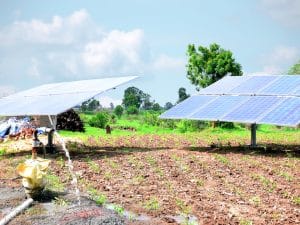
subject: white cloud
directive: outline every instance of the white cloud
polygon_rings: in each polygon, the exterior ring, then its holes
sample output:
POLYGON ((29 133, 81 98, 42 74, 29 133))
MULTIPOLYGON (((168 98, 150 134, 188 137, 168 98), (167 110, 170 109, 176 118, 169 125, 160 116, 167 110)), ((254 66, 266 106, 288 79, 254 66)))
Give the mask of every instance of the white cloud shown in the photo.
MULTIPOLYGON (((37 19, 33 19, 30 21, 16 21, 11 25, 3 29, 3 32, 0 33, 0 43, 5 44, 14 44, 17 42, 21 42, 37 44, 70 44, 78 40, 81 35, 86 31, 86 25, 88 28, 91 24, 89 15, 86 10, 82 9, 78 11, 76 11, 67 17, 55 16, 54 15, 50 22, 45 22, 37 19)), ((95 33, 99 32, 96 28, 95 33)))
POLYGON ((274 19, 287 26, 291 27, 296 26, 294 27, 299 27, 300 25, 300 1, 298 0, 261 0, 261 3, 264 10, 274 19))
POLYGON ((82 59, 87 67, 93 70, 97 69, 106 70, 112 70, 112 67, 118 68, 119 71, 129 72, 130 68, 139 67, 143 63, 143 59, 141 57, 143 54, 143 45, 145 44, 142 30, 137 29, 132 31, 127 32, 116 30, 114 30, 106 34, 101 40, 93 42, 87 43, 84 48, 84 51, 82 55, 82 59))
POLYGON ((262 64, 262 70, 258 72, 254 73, 255 74, 284 74, 288 71, 289 67, 295 63, 299 58, 300 56, 300 52, 298 48, 290 46, 277 46, 269 53, 263 54, 260 59, 260 61, 262 64))

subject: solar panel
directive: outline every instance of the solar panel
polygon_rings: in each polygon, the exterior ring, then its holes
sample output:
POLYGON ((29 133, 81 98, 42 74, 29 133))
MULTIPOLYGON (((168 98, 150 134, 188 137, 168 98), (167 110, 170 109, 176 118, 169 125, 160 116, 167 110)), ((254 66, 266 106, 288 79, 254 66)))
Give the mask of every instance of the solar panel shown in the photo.
POLYGON ((229 96, 221 96, 217 98, 213 101, 208 104, 203 108, 202 108, 191 115, 188 117, 191 119, 210 120, 214 120, 216 121, 220 119, 226 112, 230 112, 231 111, 236 107, 240 105, 244 102, 248 100, 250 98, 247 96, 231 96, 227 95, 229 96))
POLYGON ((250 78, 252 78, 249 76, 227 76, 222 79, 203 89, 198 93, 203 94, 228 94, 232 89, 245 82, 250 78))
POLYGON ((293 94, 300 85, 300 76, 294 76, 290 75, 288 76, 278 76, 278 79, 276 80, 268 86, 263 89, 259 92, 257 93, 261 94, 282 95, 286 95, 293 94))
POLYGON ((293 98, 285 98, 283 102, 261 119, 257 122, 262 123, 271 124, 292 126, 295 124, 299 124, 300 122, 300 98, 295 97, 293 98))
POLYGON ((234 94, 252 94, 256 93, 264 87, 269 84, 273 81, 279 78, 276 76, 254 76, 252 77, 251 77, 244 82, 243 82, 238 86, 234 88, 230 91, 227 93, 234 94))
POLYGON ((222 121, 240 122, 247 123, 255 123, 257 118, 263 113, 270 108, 280 101, 280 98, 275 96, 251 96, 248 101, 245 102, 236 109, 232 111, 220 119, 222 121))
POLYGON ((132 77, 119 77, 99 79, 79 81, 58 83, 42 85, 37 87, 8 96, 4 98, 0 99, 0 115, 5 116, 34 115, 56 115, 65 111, 97 95, 138 77, 130 76, 132 77))
POLYGON ((195 111, 202 107, 207 103, 212 100, 216 98, 216 96, 209 95, 196 95, 190 97, 184 101, 173 107, 172 108, 161 115, 160 118, 166 118, 179 119, 186 118, 195 111))

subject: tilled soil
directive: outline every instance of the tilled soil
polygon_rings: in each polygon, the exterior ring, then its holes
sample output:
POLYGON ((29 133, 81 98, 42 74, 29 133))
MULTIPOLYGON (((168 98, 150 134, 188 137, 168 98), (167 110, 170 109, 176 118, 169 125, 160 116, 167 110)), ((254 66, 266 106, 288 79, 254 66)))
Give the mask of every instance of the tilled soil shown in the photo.
MULTIPOLYGON (((144 149, 88 147, 78 146, 71 153, 75 170, 78 176, 80 189, 84 194, 91 187, 96 189, 107 197, 109 202, 118 204, 136 215, 141 215, 148 219, 143 223, 156 224, 177 224, 181 221, 177 216, 182 214, 181 219, 196 216, 198 224, 300 224, 300 163, 298 153, 273 152, 269 153, 250 149, 228 148, 224 150, 207 148, 189 149, 144 149)), ((0 162, 1 170, 2 186, 9 187, 20 187, 20 179, 10 180, 15 177, 14 169, 17 164, 24 160, 27 154, 19 153, 13 156, 5 156, 0 162)), ((50 168, 51 172, 57 175, 66 186, 70 184, 70 178, 62 153, 52 157, 52 162, 50 168)), ((137 221, 128 223, 138 224, 143 222, 137 221)), ((298 150, 299 146, 290 147, 298 150)))

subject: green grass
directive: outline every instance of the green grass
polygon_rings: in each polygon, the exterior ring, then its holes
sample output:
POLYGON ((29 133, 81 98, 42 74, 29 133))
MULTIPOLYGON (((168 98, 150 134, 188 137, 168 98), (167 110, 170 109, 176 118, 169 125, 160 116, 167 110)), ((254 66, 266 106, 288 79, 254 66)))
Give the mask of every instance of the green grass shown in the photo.
MULTIPOLYGON (((116 120, 116 124, 109 124, 113 127, 131 127, 135 129, 135 131, 131 131, 118 129, 113 129, 111 135, 107 135, 103 129, 92 127, 85 123, 86 133, 66 131, 60 131, 61 136, 79 138, 86 141, 90 137, 102 137, 107 138, 125 136, 131 136, 152 134, 154 135, 175 134, 183 137, 187 140, 195 140, 195 137, 200 137, 204 140, 209 143, 219 144, 223 146, 230 145, 242 145, 249 144, 250 140, 250 130, 238 124, 235 124, 235 128, 231 129, 221 128, 220 127, 214 128, 208 127, 204 129, 196 131, 187 131, 183 133, 180 127, 174 128, 174 129, 157 126, 153 126, 145 123, 143 119, 143 115, 133 116, 124 116, 121 118, 116 120)), ((257 143, 265 144, 269 143, 282 144, 284 145, 299 144, 300 129, 283 127, 279 129, 275 126, 269 125, 259 125, 257 132, 257 143)), ((80 116, 86 121, 92 116, 85 114, 80 116)), ((177 121, 176 124, 181 123, 177 121)))

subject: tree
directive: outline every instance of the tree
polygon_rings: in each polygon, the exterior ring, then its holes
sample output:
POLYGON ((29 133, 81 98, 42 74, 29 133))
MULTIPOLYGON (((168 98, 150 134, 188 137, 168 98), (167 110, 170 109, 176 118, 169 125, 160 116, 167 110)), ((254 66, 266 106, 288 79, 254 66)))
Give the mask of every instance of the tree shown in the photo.
POLYGON ((158 104, 160 103, 154 103, 152 109, 155 111, 159 111, 161 108, 162 107, 158 104))
POLYGON ((242 75, 241 65, 236 62, 231 51, 225 50, 215 43, 214 43, 207 47, 199 46, 197 50, 194 44, 188 45, 187 56, 188 54, 187 75, 188 79, 190 80, 192 84, 196 85, 196 89, 204 88, 225 76, 225 75, 238 76, 242 75))
POLYGON ((144 95, 142 97, 143 101, 142 106, 143 109, 148 110, 152 108, 154 103, 154 102, 150 100, 151 96, 148 94, 144 93, 144 95))
POLYGON ((173 104, 171 102, 167 102, 164 107, 165 110, 167 110, 173 107, 173 104))
POLYGON ((291 75, 300 74, 300 60, 289 69, 288 74, 291 75))
POLYGON ((129 105, 127 109, 126 110, 127 114, 130 115, 136 114, 136 116, 139 112, 138 108, 134 105, 130 106, 129 105))
POLYGON ((81 108, 82 111, 93 111, 97 109, 101 106, 99 101, 95 99, 90 99, 82 103, 81 108))
POLYGON ((119 117, 119 119, 122 115, 124 110, 122 106, 121 105, 117 105, 114 110, 115 115, 119 117))
POLYGON ((112 101, 110 104, 110 109, 113 110, 114 110, 115 106, 114 108, 114 105, 112 101))
POLYGON ((190 95, 186 93, 186 89, 182 87, 180 88, 179 88, 178 92, 179 98, 177 102, 178 103, 180 103, 181 102, 189 97, 190 97, 190 95))
POLYGON ((135 87, 129 87, 124 91, 123 104, 126 109, 131 106, 135 106, 138 110, 141 106, 144 109, 151 109, 153 104, 154 103, 150 101, 151 96, 149 94, 145 93, 141 90, 135 87))
POLYGON ((131 106, 135 106, 136 108, 140 108, 140 107, 142 103, 142 98, 144 93, 142 91, 135 87, 128 87, 124 92, 124 94, 123 103, 126 109, 131 106))

